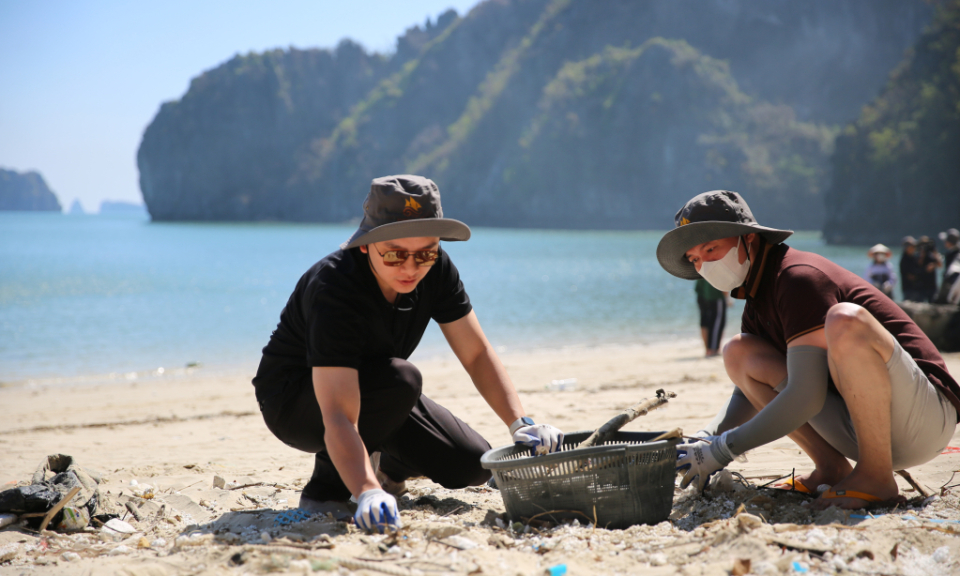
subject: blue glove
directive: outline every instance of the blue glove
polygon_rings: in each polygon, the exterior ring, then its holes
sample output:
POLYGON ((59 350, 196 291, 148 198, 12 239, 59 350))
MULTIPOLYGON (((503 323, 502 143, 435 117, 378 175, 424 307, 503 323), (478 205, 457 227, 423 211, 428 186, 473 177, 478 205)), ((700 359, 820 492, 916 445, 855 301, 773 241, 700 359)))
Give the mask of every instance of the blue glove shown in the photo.
POLYGON ((685 488, 695 481, 698 491, 702 492, 710 477, 734 460, 734 456, 725 442, 729 431, 719 436, 710 436, 704 439, 711 443, 695 441, 677 445, 677 472, 685 472, 680 487, 685 488))
POLYGON ((394 530, 402 527, 395 497, 381 489, 372 489, 361 493, 354 518, 358 527, 371 532, 375 530, 383 534, 387 526, 392 526, 394 530))
POLYGON ((564 433, 557 428, 547 424, 534 424, 523 426, 515 430, 512 435, 515 444, 521 444, 530 447, 534 454, 554 452, 558 450, 563 443, 564 433))

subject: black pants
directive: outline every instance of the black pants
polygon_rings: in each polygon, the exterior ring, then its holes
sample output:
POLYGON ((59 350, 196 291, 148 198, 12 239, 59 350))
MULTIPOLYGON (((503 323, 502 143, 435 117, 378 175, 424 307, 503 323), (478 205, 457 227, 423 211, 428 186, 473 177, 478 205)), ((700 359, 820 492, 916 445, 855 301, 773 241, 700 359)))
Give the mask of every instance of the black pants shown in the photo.
MULTIPOLYGON (((367 451, 381 451, 380 470, 395 481, 422 475, 447 488, 461 488, 486 482, 491 474, 480 466, 480 456, 490 448, 489 442, 447 410, 421 394, 422 380, 419 370, 409 362, 397 358, 363 366, 359 371, 361 401, 358 429, 367 451)), ((268 397, 258 390, 258 398, 266 425, 275 436, 291 447, 316 454, 314 471, 302 494, 318 501, 349 499, 350 494, 325 449, 323 420, 310 377, 301 377, 268 388, 276 393, 268 397)))
POLYGON ((708 333, 708 350, 718 350, 721 340, 725 324, 726 308, 726 303, 724 298, 720 298, 713 301, 698 299, 698 303, 700 310, 700 326, 707 329, 708 333))

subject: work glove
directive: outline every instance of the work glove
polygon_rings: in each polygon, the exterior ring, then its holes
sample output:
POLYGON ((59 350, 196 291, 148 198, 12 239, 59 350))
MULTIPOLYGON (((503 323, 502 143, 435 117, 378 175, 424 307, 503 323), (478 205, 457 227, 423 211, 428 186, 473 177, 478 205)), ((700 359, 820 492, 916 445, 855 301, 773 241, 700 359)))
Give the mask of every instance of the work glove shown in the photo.
POLYGON ((512 436, 515 444, 520 444, 530 447, 533 454, 543 454, 557 451, 563 443, 564 433, 557 428, 547 424, 534 424, 521 427, 514 431, 512 436))
POLYGON ((694 440, 677 446, 677 472, 684 472, 680 488, 687 488, 692 482, 696 483, 698 492, 702 492, 711 475, 727 466, 734 458, 726 443, 729 430, 718 436, 710 436, 704 439, 710 443, 694 440))
POLYGON ((354 518, 357 526, 369 532, 377 531, 383 534, 387 526, 392 526, 394 530, 402 527, 395 497, 381 489, 372 489, 361 493, 354 518))

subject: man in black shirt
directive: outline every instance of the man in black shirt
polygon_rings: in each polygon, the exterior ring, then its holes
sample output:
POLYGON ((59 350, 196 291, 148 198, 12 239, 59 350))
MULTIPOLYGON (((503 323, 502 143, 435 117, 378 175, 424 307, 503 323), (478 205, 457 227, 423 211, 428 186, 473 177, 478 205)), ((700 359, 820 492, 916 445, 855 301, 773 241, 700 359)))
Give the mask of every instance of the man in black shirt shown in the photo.
POLYGON ((911 236, 905 236, 902 241, 903 251, 899 263, 900 274, 902 282, 903 300, 910 301, 920 302, 922 298, 922 292, 920 289, 920 281, 921 267, 918 259, 917 250, 917 240, 911 236))
POLYGON ((313 475, 301 493, 300 506, 309 511, 347 515, 346 501, 352 495, 357 502, 355 521, 366 530, 401 526, 396 501, 406 478, 423 475, 450 489, 482 484, 491 474, 480 466, 480 456, 491 447, 476 431, 421 393, 421 375, 407 359, 418 344, 431 318, 440 325, 442 332, 484 399, 508 427, 515 441, 543 451, 555 451, 563 442, 563 433, 552 426, 534 423, 525 413, 509 376, 483 333, 453 263, 440 246, 440 241, 468 240, 471 230, 460 221, 443 218, 438 188, 430 179, 409 175, 375 178, 364 206, 364 217, 357 232, 337 250, 310 268, 298 282, 264 351, 253 385, 267 427, 285 444, 316 455, 313 475))

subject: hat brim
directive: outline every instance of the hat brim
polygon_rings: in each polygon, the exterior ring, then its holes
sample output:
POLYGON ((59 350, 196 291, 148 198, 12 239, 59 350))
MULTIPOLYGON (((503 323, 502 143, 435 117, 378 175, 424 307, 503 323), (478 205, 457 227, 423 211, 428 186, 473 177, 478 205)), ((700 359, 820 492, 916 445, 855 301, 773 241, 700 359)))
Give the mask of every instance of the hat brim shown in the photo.
POLYGON ((782 230, 755 225, 734 222, 712 221, 690 223, 679 227, 664 235, 657 247, 657 257, 660 264, 667 272, 678 277, 692 280, 700 277, 693 264, 686 259, 686 252, 697 245, 714 240, 754 233, 760 234, 771 244, 779 244, 794 233, 790 230, 782 230))
POLYGON ((421 218, 394 222, 380 226, 368 231, 358 229, 345 243, 341 244, 341 249, 348 249, 367 244, 404 238, 423 237, 437 237, 445 241, 467 241, 471 236, 471 231, 467 225, 455 219, 439 218, 421 218))

